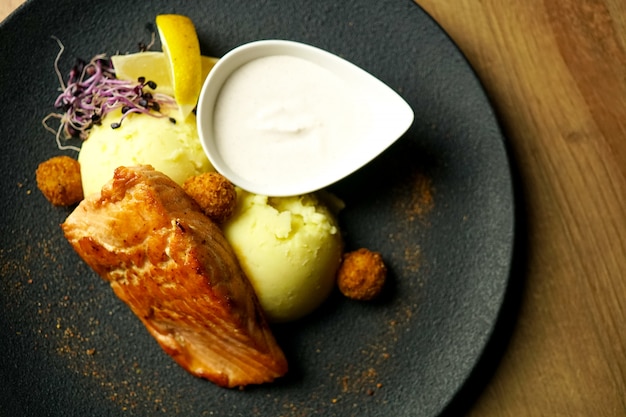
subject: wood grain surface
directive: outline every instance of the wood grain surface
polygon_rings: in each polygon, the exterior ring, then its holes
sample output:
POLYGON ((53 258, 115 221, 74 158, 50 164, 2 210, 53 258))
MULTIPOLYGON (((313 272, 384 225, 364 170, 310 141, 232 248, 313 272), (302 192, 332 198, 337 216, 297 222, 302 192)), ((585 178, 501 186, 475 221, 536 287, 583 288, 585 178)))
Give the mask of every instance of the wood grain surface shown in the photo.
POLYGON ((512 157, 519 171, 525 202, 528 239, 527 272, 520 312, 511 342, 497 371, 469 414, 475 416, 626 416, 626 212, 626 3, 622 0, 498 0, 441 2, 437 0, 418 0, 419 4, 433 16, 451 36, 476 70, 494 104, 510 142, 512 157))
MULTIPOLYGON (((475 69, 493 102, 509 141, 512 160, 518 172, 523 197, 520 213, 525 217, 523 233, 527 233, 523 292, 511 339, 495 373, 465 414, 472 416, 626 416, 626 35, 626 2, 622 0, 458 0, 452 1, 416 0, 450 35, 475 69)), ((1 0, 0 19, 4 19, 23 0, 1 0)))

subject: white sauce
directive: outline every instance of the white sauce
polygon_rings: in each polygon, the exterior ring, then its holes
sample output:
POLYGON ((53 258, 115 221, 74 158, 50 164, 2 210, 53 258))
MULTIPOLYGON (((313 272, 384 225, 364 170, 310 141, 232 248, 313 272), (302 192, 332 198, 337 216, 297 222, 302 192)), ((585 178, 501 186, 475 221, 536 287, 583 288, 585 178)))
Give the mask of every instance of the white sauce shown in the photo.
POLYGON ((304 180, 322 164, 335 164, 358 149, 358 142, 365 132, 366 125, 362 122, 372 116, 357 91, 351 91, 344 81, 328 70, 314 63, 301 58, 285 55, 275 55, 252 60, 240 67, 225 82, 218 96, 213 119, 216 145, 224 162, 244 179, 253 181, 261 172, 267 182, 296 183, 304 180))

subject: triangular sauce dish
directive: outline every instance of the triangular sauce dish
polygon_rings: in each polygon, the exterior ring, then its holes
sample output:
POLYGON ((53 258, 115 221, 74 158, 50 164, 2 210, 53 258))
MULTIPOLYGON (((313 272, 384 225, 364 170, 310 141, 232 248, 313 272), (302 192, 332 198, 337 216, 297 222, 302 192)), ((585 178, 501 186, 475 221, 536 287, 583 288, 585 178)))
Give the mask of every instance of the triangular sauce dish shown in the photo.
POLYGON ((401 96, 377 78, 350 62, 322 49, 298 42, 283 40, 262 40, 245 44, 230 51, 219 60, 206 79, 200 95, 197 112, 198 131, 203 148, 215 169, 236 185, 252 193, 271 196, 299 195, 318 190, 338 181, 369 163, 404 134, 412 124, 414 117, 412 109, 401 96))

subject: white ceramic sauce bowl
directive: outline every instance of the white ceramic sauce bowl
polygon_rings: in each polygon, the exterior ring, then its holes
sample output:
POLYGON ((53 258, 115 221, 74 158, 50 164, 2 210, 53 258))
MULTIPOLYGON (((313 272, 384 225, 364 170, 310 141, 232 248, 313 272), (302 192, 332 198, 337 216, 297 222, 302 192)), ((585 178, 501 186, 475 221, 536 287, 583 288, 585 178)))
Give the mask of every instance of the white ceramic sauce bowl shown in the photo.
POLYGON ((261 40, 245 44, 230 51, 214 66, 204 83, 199 99, 197 111, 198 133, 204 150, 215 169, 236 185, 252 193, 271 196, 299 195, 318 190, 338 181, 367 164, 403 135, 413 122, 414 113, 404 99, 382 82, 357 66, 331 53, 306 44, 284 40, 261 40), (269 57, 289 57, 297 65, 307 63, 324 77, 317 81, 299 71, 281 63, 269 70, 258 70, 254 80, 250 80, 238 90, 230 87, 252 64, 269 57), (295 108, 306 110, 309 105, 312 115, 291 111, 295 108), (308 91, 297 92, 298 83, 307 85, 308 91), (269 121, 259 119, 259 114, 271 117, 269 121), (242 132, 228 133, 241 128, 242 132), (229 110, 224 110, 230 101, 229 110))

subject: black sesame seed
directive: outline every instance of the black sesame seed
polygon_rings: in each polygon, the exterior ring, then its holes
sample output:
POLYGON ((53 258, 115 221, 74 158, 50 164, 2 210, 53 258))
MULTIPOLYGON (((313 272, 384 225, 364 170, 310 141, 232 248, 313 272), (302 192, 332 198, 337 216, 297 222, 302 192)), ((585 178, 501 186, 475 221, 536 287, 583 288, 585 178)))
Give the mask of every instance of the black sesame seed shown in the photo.
POLYGON ((172 117, 169 117, 169 121, 174 124, 176 124, 176 119, 172 117))
POLYGON ((148 81, 146 85, 152 89, 156 89, 157 88, 157 84, 153 81, 148 81))

